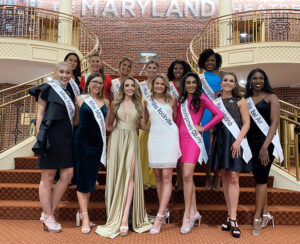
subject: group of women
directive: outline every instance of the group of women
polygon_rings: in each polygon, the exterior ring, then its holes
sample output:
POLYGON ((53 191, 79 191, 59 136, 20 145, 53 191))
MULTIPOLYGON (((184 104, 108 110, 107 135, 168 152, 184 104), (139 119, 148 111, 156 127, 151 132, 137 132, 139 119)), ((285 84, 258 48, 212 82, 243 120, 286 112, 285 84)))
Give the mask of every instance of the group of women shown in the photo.
POLYGON ((39 194, 43 211, 40 218, 46 231, 58 233, 63 227, 55 220, 54 212, 74 173, 77 186, 77 195, 80 208, 76 215, 76 223, 79 227, 82 221, 82 233, 88 234, 94 224, 89 220, 88 209, 90 194, 96 188, 98 172, 101 162, 107 168, 105 193, 107 220, 105 225, 98 226, 95 233, 112 239, 119 235, 126 236, 130 225, 138 233, 149 231, 150 235, 160 233, 163 223, 170 219, 170 212, 167 207, 172 193, 172 179, 173 169, 177 168, 177 188, 183 188, 185 207, 180 233, 188 234, 198 220, 199 226, 202 217, 197 210, 195 189, 193 174, 196 164, 204 162, 207 166, 206 189, 220 190, 219 175, 220 173, 228 214, 222 227, 222 231, 230 231, 232 236, 238 238, 241 233, 237 223, 237 211, 239 192, 239 172, 253 172, 256 183, 256 209, 253 223, 252 234, 259 235, 261 231, 274 218, 268 213, 267 202, 267 179, 274 156, 282 158, 282 153, 276 130, 279 120, 280 106, 277 98, 273 93, 267 76, 263 70, 255 69, 250 72, 247 79, 245 99, 234 73, 226 73, 219 71, 222 61, 221 56, 209 48, 200 54, 198 66, 205 71, 200 75, 193 73, 186 61, 176 60, 168 68, 168 77, 158 73, 158 63, 150 60, 146 66, 148 79, 140 83, 131 76, 133 63, 129 57, 123 57, 119 63, 119 78, 113 80, 105 74, 101 58, 98 54, 93 54, 90 58, 91 73, 80 78, 80 60, 75 53, 68 54, 63 62, 56 64, 55 81, 33 88, 30 92, 36 99, 38 104, 37 117, 37 142, 32 149, 38 156, 38 166, 42 171, 39 194), (147 214, 144 199, 144 186, 149 187, 156 186, 159 207, 155 218, 147 214), (55 174, 59 169, 60 177, 52 192, 52 185, 55 174), (209 174, 210 169, 215 171, 212 183, 209 174), (106 144, 106 132, 111 133, 106 144))

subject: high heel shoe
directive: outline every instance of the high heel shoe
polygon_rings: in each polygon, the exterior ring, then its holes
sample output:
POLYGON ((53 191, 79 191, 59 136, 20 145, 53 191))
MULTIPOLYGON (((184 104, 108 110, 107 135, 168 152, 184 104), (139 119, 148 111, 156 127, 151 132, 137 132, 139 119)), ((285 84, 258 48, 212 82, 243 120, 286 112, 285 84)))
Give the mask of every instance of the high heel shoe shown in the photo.
POLYGON ((230 231, 231 227, 230 226, 229 218, 230 220, 230 215, 228 214, 225 221, 222 225, 221 229, 223 230, 221 231, 230 231))
POLYGON ((180 231, 181 234, 186 234, 190 233, 192 228, 191 223, 191 219, 189 219, 189 226, 187 227, 183 227, 183 225, 181 226, 180 231))
POLYGON ((155 234, 159 234, 160 232, 160 230, 164 221, 165 217, 166 216, 158 213, 157 212, 157 217, 155 218, 160 218, 160 223, 161 221, 159 228, 160 229, 154 229, 154 228, 153 226, 149 232, 149 234, 153 235, 155 234))
POLYGON ((123 237, 127 236, 129 228, 128 226, 122 226, 121 224, 120 229, 120 235, 123 237))
POLYGON ((169 225, 170 221, 170 213, 167 207, 164 212, 164 223, 162 224, 164 224, 168 223, 169 225))
MULTIPOLYGON (((80 210, 78 210, 76 214, 76 227, 80 227, 81 225, 81 223, 83 220, 81 215, 84 213, 80 213, 80 210)), ((94 223, 90 221, 89 223, 90 227, 94 227, 96 225, 94 223)), ((87 211, 86 213, 88 213, 87 211)))
POLYGON ((61 227, 55 220, 56 219, 52 219, 48 218, 43 221, 43 227, 44 231, 48 231, 50 233, 57 233, 61 232, 62 228, 61 227))
POLYGON ((269 211, 267 214, 263 214, 262 217, 263 217, 262 219, 261 228, 264 228, 268 225, 269 221, 272 221, 272 225, 274 229, 274 217, 270 215, 269 211))
POLYGON ((83 234, 87 234, 90 233, 91 229, 90 226, 90 222, 89 220, 83 220, 82 216, 84 215, 88 215, 88 212, 84 212, 84 213, 79 214, 80 221, 82 222, 82 226, 81 231, 83 234), (83 227, 83 222, 87 222, 88 221, 88 227, 83 227))
MULTIPOLYGON (((43 222, 46 220, 45 215, 44 217, 44 212, 41 213, 40 221, 43 222)), ((59 224, 56 220, 55 222, 59 225, 57 226, 61 227, 60 222, 59 224)))
POLYGON ((193 228, 195 224, 195 223, 198 219, 198 225, 200 228, 201 218, 202 220, 202 215, 197 211, 195 215, 194 216, 190 216, 190 227, 193 228))
POLYGON ((237 225, 237 220, 233 220, 229 218, 231 230, 231 235, 235 238, 240 238, 241 232, 238 226, 237 225), (235 223, 234 224, 234 226, 231 225, 231 222, 235 223))
POLYGON ((258 219, 254 218, 252 228, 252 235, 259 236, 261 233, 261 218, 258 219))

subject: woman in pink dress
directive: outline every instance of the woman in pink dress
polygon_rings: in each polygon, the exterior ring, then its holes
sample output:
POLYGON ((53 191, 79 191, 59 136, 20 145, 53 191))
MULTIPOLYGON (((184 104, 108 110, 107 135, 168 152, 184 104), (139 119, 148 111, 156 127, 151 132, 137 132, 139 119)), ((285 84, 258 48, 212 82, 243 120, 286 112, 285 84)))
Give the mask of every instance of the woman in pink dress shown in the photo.
MULTIPOLYGON (((201 216, 197 210, 195 192, 195 188, 193 180, 193 174, 196 164, 199 160, 200 150, 199 146, 191 136, 186 124, 188 121, 187 116, 184 120, 184 115, 189 114, 191 118, 191 125, 200 133, 208 130, 221 121, 224 117, 222 113, 205 94, 202 94, 202 86, 198 75, 194 73, 190 72, 183 77, 180 89, 181 91, 179 103, 179 108, 177 118, 177 124, 179 129, 180 147, 182 154, 181 158, 178 160, 183 174, 184 195, 185 203, 185 210, 181 229, 181 233, 185 234, 189 233, 197 220, 200 226, 201 216), (205 109, 208 109, 213 114, 213 118, 206 125, 202 127, 200 123, 205 109), (186 113, 182 112, 187 101, 187 106, 186 113)), ((204 141, 202 137, 202 144, 205 151, 204 141)), ((204 150, 201 154, 204 155, 204 150)))

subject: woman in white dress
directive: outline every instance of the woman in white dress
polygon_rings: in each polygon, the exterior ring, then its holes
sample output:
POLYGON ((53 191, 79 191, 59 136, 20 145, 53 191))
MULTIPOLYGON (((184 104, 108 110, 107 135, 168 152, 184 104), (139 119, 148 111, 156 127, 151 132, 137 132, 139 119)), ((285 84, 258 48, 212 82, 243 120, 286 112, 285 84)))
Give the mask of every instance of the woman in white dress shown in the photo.
POLYGON ((177 102, 176 98, 170 95, 170 87, 168 79, 164 76, 159 74, 154 77, 152 83, 151 94, 151 98, 145 101, 145 122, 147 122, 149 117, 151 121, 148 143, 149 167, 154 169, 154 171, 156 178, 157 188, 156 186, 159 202, 159 208, 156 219, 150 232, 150 234, 158 234, 164 221, 171 216, 167 208, 168 202, 169 202, 172 190, 172 175, 173 169, 177 167, 177 161, 181 155, 179 141, 179 134, 178 129, 174 121, 176 119, 177 109, 177 102))

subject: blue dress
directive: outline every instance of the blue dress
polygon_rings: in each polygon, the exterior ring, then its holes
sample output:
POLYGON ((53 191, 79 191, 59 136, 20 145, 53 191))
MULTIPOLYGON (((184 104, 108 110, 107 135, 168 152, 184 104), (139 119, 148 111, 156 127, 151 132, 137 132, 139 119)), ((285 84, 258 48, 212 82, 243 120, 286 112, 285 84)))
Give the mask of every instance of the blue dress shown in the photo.
MULTIPOLYGON (((103 146, 103 141, 100 129, 92 111, 90 107, 84 102, 83 103, 79 112, 80 123, 75 135, 74 140, 74 159, 76 167, 76 174, 77 190, 80 192, 87 193, 91 192, 95 189, 95 185, 97 178, 100 165, 100 159, 102 154, 103 146)), ((100 108, 105 118, 107 114, 107 109, 105 105, 100 108)))
MULTIPOLYGON (((221 89, 221 77, 211 72, 205 71, 204 75, 206 80, 214 92, 222 90, 221 89)), ((206 109, 204 112, 204 113, 203 117, 201 121, 202 125, 203 126, 208 123, 211 119, 211 115, 210 111, 206 109)), ((209 151, 209 131, 205 131, 204 133, 203 131, 203 136, 206 150, 209 151)))

